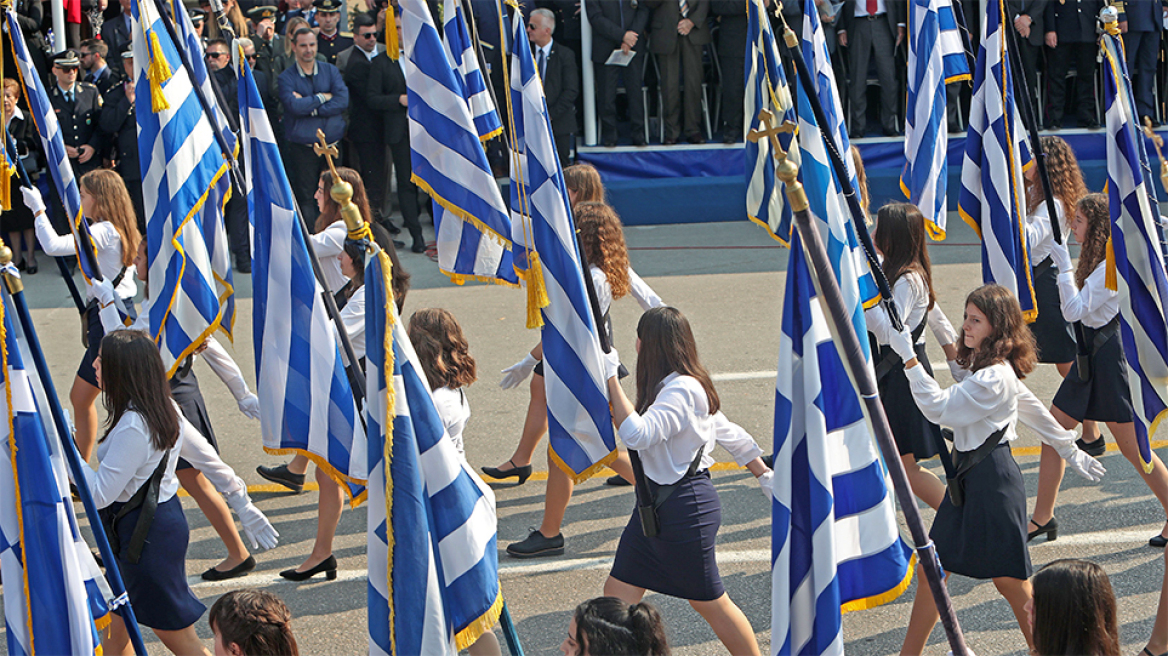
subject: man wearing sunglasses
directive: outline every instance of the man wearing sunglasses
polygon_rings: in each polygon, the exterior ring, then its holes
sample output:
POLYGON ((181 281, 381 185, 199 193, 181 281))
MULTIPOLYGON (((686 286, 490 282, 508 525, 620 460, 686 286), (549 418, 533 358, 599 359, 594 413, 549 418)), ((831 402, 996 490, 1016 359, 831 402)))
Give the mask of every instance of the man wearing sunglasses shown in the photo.
MULTIPOLYGON (((371 109, 368 102, 369 83, 371 74, 371 61, 385 49, 379 42, 377 26, 374 17, 366 13, 359 13, 354 18, 354 31, 355 45, 338 55, 337 64, 350 91, 350 102, 349 115, 360 120, 370 116, 374 119, 362 123, 362 129, 349 131, 347 138, 356 156, 358 169, 365 184, 375 221, 383 224, 393 235, 401 231, 384 216, 384 205, 386 186, 385 135, 380 114, 371 109)), ((400 249, 405 245, 399 242, 400 249)))

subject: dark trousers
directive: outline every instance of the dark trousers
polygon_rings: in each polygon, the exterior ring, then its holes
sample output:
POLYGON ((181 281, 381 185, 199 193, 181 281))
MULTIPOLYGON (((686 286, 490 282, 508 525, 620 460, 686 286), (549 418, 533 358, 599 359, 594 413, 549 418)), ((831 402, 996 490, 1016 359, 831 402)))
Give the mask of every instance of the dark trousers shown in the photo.
POLYGON ((353 142, 352 146, 359 162, 359 171, 364 182, 369 201, 375 220, 383 219, 382 215, 386 189, 386 176, 385 145, 383 141, 375 142, 353 142))
MULTIPOLYGON (((320 174, 327 166, 325 159, 316 155, 312 147, 287 141, 280 146, 290 185, 300 208, 301 213, 308 226, 313 226, 320 212, 314 197, 319 184, 320 174)), ((335 146, 340 149, 340 143, 335 146)))
POLYGON ((423 243, 422 229, 419 220, 419 210, 418 191, 416 186, 411 180, 411 151, 408 139, 404 139, 396 143, 389 144, 397 187, 398 205, 402 213, 404 226, 409 232, 415 244, 423 243))
POLYGON ((1144 32, 1129 31, 1123 35, 1128 71, 1132 80, 1138 114, 1141 119, 1146 116, 1154 119, 1156 115, 1155 109, 1154 86, 1161 36, 1157 25, 1157 30, 1144 32))
POLYGON ((562 168, 568 167, 571 163, 571 148, 573 141, 573 133, 554 133, 553 138, 557 153, 557 157, 562 168))
POLYGON ((1094 87, 1094 76, 1098 49, 1095 41, 1082 43, 1060 43, 1056 49, 1047 52, 1050 98, 1049 123, 1061 125, 1066 103, 1066 77, 1072 62, 1077 72, 1077 116, 1080 123, 1094 125, 1097 121, 1095 108, 1094 87))
POLYGON ((694 44, 689 35, 679 35, 673 53, 656 55, 661 77, 660 83, 663 100, 663 111, 666 140, 678 140, 684 127, 684 136, 689 137, 701 136, 700 122, 701 112, 701 98, 703 77, 702 62, 702 45, 694 44), (682 110, 681 88, 679 88, 679 74, 684 77, 680 81, 684 88, 684 126, 678 125, 682 110))
POLYGON ((1035 112, 1035 120, 1038 120, 1038 82, 1037 75, 1041 64, 1040 59, 1041 46, 1036 46, 1016 35, 1017 39, 1020 60, 1024 71, 1026 87, 1029 93, 1031 105, 1035 112))
POLYGON ((249 225, 246 196, 238 190, 233 190, 232 196, 225 207, 224 223, 228 238, 229 248, 238 266, 245 262, 250 265, 251 258, 249 225))
POLYGON ((647 55, 642 52, 637 52, 627 67, 611 66, 600 63, 594 63, 600 93, 598 100, 598 110, 602 126, 602 142, 606 144, 615 144, 619 139, 616 111, 616 98, 619 80, 623 77, 631 126, 631 136, 633 143, 638 144, 645 140, 644 121, 644 97, 642 91, 647 55))
POLYGON ((722 73, 722 101, 721 114, 723 125, 723 135, 726 140, 741 141, 743 137, 744 103, 745 85, 745 57, 723 57, 720 62, 722 73))
POLYGON ((848 32, 848 46, 849 68, 851 74, 850 91, 850 110, 851 122, 849 133, 858 138, 863 136, 866 129, 867 99, 867 77, 870 58, 874 59, 880 88, 881 108, 880 117, 883 130, 890 134, 896 132, 897 101, 897 86, 894 58, 895 38, 885 16, 881 15, 874 18, 857 18, 848 32))

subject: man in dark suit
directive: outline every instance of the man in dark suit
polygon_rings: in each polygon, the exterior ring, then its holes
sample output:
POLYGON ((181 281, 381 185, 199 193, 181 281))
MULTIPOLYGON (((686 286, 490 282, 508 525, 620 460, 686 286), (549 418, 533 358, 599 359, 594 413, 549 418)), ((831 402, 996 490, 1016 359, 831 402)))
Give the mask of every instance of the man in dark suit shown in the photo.
POLYGON ((385 145, 384 120, 377 120, 381 115, 370 108, 368 100, 372 62, 379 54, 377 46, 377 27, 373 18, 367 14, 358 14, 355 18, 355 38, 357 45, 350 49, 343 72, 344 80, 350 91, 349 115, 360 124, 347 132, 347 138, 357 156, 359 171, 364 181, 374 219, 382 224, 389 223, 387 217, 382 216, 386 188, 385 145))
POLYGON ((536 66, 541 76, 558 157, 562 166, 569 165, 572 137, 577 129, 575 102, 579 92, 579 80, 574 55, 567 47, 555 42, 552 37, 555 27, 555 15, 548 9, 534 9, 528 19, 527 33, 532 46, 536 66))
POLYGON ((1006 6, 1007 16, 1016 32, 1020 58, 1024 71, 1026 86, 1031 98, 1031 107, 1038 109, 1038 88, 1037 75, 1039 68, 1039 54, 1043 46, 1045 5, 1048 0, 1007 0, 1006 6))
POLYGON ((717 52, 721 70, 723 139, 724 143, 734 143, 743 141, 743 131, 745 83, 745 56, 748 26, 748 17, 744 11, 742 0, 710 0, 711 12, 719 18, 717 52))
POLYGON ((127 73, 125 81, 115 85, 105 94, 100 119, 100 128, 112 145, 112 159, 115 163, 115 169, 123 179, 135 209, 139 231, 145 235, 145 213, 138 151, 134 85, 131 80, 133 75, 133 58, 132 48, 126 48, 121 55, 121 60, 127 73))
POLYGON ((121 13, 113 18, 104 20, 101 29, 101 39, 111 52, 122 52, 125 45, 131 43, 132 32, 130 23, 131 19, 131 0, 119 0, 121 13))
POLYGON ((665 128, 665 144, 676 143, 684 131, 685 138, 691 143, 704 143, 705 139, 700 129, 702 84, 703 80, 702 47, 711 42, 711 32, 707 22, 710 0, 641 0, 653 10, 650 25, 650 51, 656 56, 660 74, 660 86, 663 99, 663 113, 665 128), (679 86, 679 76, 684 76, 684 125, 680 124, 683 103, 679 86))
POLYGON ((1098 128, 1093 84, 1098 50, 1096 30, 1097 17, 1104 4, 1103 0, 1065 0, 1065 2, 1047 2, 1044 17, 1044 41, 1051 50, 1047 52, 1050 98, 1050 107, 1047 124, 1048 129, 1061 129, 1066 102, 1066 78, 1071 63, 1075 65, 1078 89, 1076 106, 1079 125, 1091 129, 1098 128))
POLYGON ((83 41, 80 46, 79 57, 81 68, 84 73, 84 81, 94 84, 103 96, 121 80, 121 71, 114 71, 107 63, 106 59, 108 52, 108 45, 97 39, 88 39, 83 41))
POLYGON ((1147 117, 1155 121, 1155 102, 1153 90, 1159 52, 1165 7, 1163 0, 1130 0, 1116 5, 1120 7, 1119 25, 1124 42, 1128 71, 1133 83, 1137 109, 1142 124, 1143 117, 1147 117))
POLYGON ((898 134, 896 119, 898 112, 898 88, 895 67, 895 52, 906 37, 904 0, 847 0, 840 10, 841 16, 837 36, 840 45, 848 49, 849 72, 850 118, 849 133, 855 137, 862 137, 866 129, 867 99, 867 74, 870 58, 874 60, 880 86, 881 106, 880 116, 883 133, 888 137, 898 134))
POLYGON ((389 58, 388 53, 381 53, 374 58, 370 64, 368 92, 365 99, 370 108, 383 116, 384 139, 390 150, 397 184, 398 201, 403 217, 403 223, 412 236, 411 250, 415 253, 424 253, 426 248, 419 219, 418 189, 411 180, 411 155, 407 109, 408 104, 407 89, 400 56, 398 61, 389 58))
POLYGON ((602 141, 605 146, 615 146, 619 138, 615 103, 618 80, 623 75, 630 121, 632 143, 638 146, 646 145, 644 122, 643 78, 647 59, 645 37, 651 11, 645 3, 628 0, 611 0, 587 3, 588 18, 592 32, 592 57, 598 89, 599 111, 602 130, 602 141), (626 67, 605 64, 613 51, 618 49, 635 54, 632 60, 626 67))

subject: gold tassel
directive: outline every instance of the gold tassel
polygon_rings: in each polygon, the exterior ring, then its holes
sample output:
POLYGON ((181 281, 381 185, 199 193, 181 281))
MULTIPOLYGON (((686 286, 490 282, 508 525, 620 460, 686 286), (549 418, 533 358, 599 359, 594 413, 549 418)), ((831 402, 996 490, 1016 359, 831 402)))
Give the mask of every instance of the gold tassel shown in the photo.
POLYGON ((397 31, 395 14, 392 3, 386 7, 386 41, 387 55, 393 60, 398 60, 400 51, 400 46, 397 31))
POLYGON ((13 208, 11 194, 11 177, 15 174, 16 169, 8 163, 6 155, 3 162, 0 166, 0 194, 0 209, 7 212, 13 208))
POLYGON ((151 61, 147 71, 150 87, 152 111, 156 113, 170 108, 164 95, 162 85, 171 78, 173 73, 162 50, 157 34, 151 31, 149 35, 151 55, 151 61))
POLYGON ((1106 246, 1105 256, 1106 268, 1105 284, 1106 288, 1112 291, 1118 291, 1117 280, 1117 272, 1114 248, 1112 238, 1109 237, 1106 246))
POLYGON ((543 277, 542 269, 537 252, 528 251, 528 269, 526 277, 527 299, 527 329, 541 328, 544 324, 540 310, 550 305, 543 277))

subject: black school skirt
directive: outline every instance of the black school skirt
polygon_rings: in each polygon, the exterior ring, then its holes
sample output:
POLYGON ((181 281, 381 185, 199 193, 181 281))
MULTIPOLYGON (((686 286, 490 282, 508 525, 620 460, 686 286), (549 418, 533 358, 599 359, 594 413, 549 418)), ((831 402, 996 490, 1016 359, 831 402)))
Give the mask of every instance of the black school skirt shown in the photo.
POLYGON ((1027 529, 1028 519, 1025 487, 1021 473, 1007 443, 998 446, 965 476, 965 500, 961 507, 954 506, 947 491, 937 512, 929 535, 934 542, 944 571, 978 579, 1009 577, 1026 580, 1031 576, 1032 568, 1027 547, 1027 529))
POLYGON ((659 593, 694 601, 712 601, 722 596, 725 591, 715 559, 716 535, 721 522, 721 504, 707 469, 682 481, 658 510, 660 529, 659 536, 644 537, 638 513, 634 511, 621 536, 610 575, 619 581, 659 593))
POLYGON ((1040 363, 1065 363, 1074 361, 1077 348, 1071 326, 1066 320, 1062 312, 1057 280, 1058 272, 1049 258, 1033 268, 1033 285, 1037 303, 1038 315, 1036 321, 1028 325, 1035 338, 1040 363))
POLYGON ((100 351, 101 340, 104 336, 104 329, 101 323, 98 306, 95 302, 86 307, 85 317, 88 346, 76 373, 77 376, 94 387, 100 388, 96 377, 96 373, 93 364, 100 351))
MULTIPOLYGON (((189 364, 184 364, 170 380, 171 393, 174 400, 178 405, 183 415, 199 432, 205 436, 212 447, 218 453, 219 449, 210 420, 209 415, 196 378, 189 364)), ((176 470, 189 469, 194 467, 184 459, 180 458, 176 465, 176 470)))
MULTIPOLYGON (((912 454, 917 461, 930 459, 938 455, 942 441, 940 427, 926 419, 920 411, 913 397, 909 381, 902 365, 895 367, 878 380, 878 391, 886 416, 900 455, 912 454)), ((933 373, 926 354, 924 344, 917 344, 916 348, 919 362, 931 376, 933 373)), ((891 352, 891 348, 883 345, 879 352, 878 358, 883 358, 887 352, 891 352)))
MULTIPOLYGON (((1070 371, 1061 384, 1051 404, 1078 421, 1089 420, 1124 423, 1134 422, 1134 412, 1128 380, 1127 365, 1118 328, 1091 356, 1090 380, 1086 381, 1080 380, 1078 362, 1074 363, 1070 371)), ((1096 330, 1085 326, 1084 330, 1088 344, 1094 344, 1096 330)))

